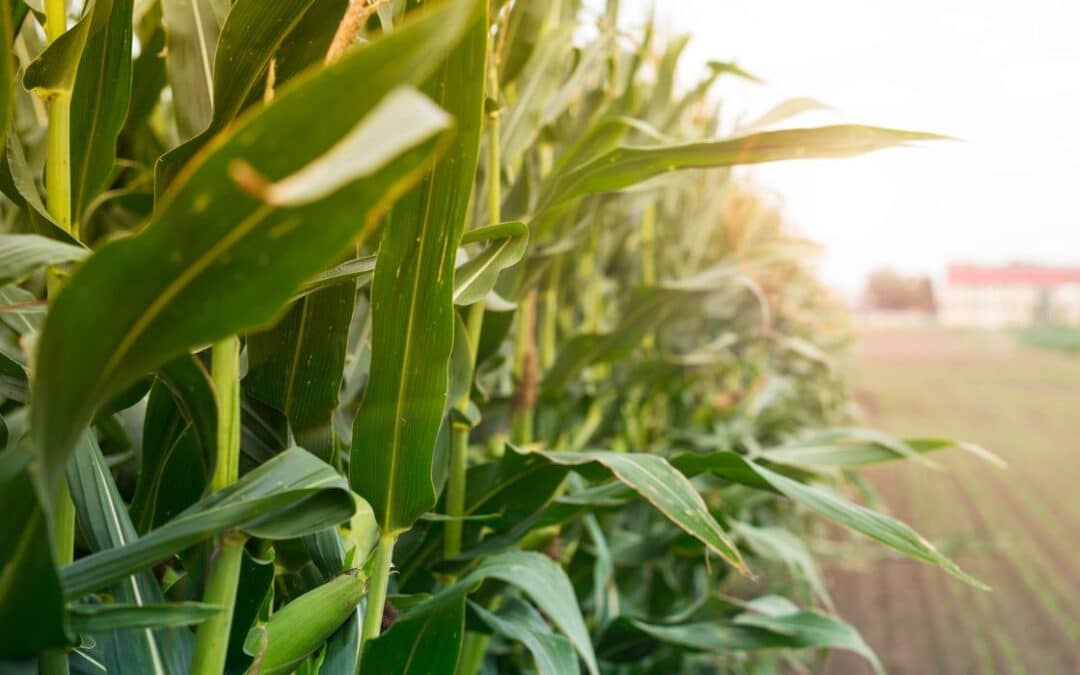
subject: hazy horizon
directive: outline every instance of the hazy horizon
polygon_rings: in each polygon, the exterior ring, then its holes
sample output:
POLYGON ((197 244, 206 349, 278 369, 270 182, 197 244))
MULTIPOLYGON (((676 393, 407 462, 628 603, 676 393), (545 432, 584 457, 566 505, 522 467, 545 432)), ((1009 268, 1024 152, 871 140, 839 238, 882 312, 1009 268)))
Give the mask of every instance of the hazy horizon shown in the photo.
POLYGON ((798 231, 826 246, 821 272, 828 283, 850 296, 858 292, 868 271, 881 267, 940 278, 948 261, 1001 265, 1015 260, 1058 265, 1080 264, 1080 204, 1073 196, 1080 179, 1080 77, 1080 44, 1074 37, 1080 22, 1080 3, 1039 0, 1018 7, 1000 2, 908 3, 904 9, 849 0, 808 3, 736 0, 624 0, 621 22, 638 26, 654 5, 663 38, 691 33, 681 78, 689 84, 699 79, 707 60, 734 61, 765 81, 761 86, 726 77, 714 89, 728 107, 727 115, 750 117, 789 97, 809 95, 834 109, 793 119, 791 126, 852 122, 938 132, 962 139, 843 160, 816 160, 757 166, 744 171, 751 180, 780 197, 789 220, 798 231))

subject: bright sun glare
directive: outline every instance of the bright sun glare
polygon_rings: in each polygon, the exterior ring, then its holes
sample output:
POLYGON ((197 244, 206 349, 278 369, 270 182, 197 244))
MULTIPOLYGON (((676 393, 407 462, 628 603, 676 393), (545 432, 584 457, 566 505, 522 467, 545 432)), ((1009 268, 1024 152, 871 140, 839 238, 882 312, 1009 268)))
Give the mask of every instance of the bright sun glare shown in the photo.
POLYGON ((1080 206, 1074 196, 1080 180, 1080 77, 1080 44, 1074 37, 1080 22, 1080 3, 1065 0, 935 2, 919 0, 901 6, 845 0, 812 3, 771 0, 629 0, 624 3, 623 23, 636 26, 653 8, 667 35, 692 33, 682 78, 694 83, 705 60, 733 60, 766 81, 763 87, 729 79, 716 86, 726 100, 742 104, 726 113, 750 116, 792 96, 810 96, 835 108, 832 112, 795 118, 793 125, 853 122, 939 132, 964 140, 837 161, 792 162, 754 167, 747 171, 755 182, 782 195, 786 213, 797 228, 826 247, 821 272, 829 283, 851 297, 860 290, 867 271, 883 266, 940 277, 948 261, 1003 263, 1015 260, 1064 264, 1080 263, 1080 206))

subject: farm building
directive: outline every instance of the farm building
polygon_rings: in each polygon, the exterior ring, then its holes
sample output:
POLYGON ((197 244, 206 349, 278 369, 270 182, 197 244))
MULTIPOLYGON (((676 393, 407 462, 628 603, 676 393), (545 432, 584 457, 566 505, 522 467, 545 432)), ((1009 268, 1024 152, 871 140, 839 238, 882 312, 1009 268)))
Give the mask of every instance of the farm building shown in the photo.
POLYGON ((991 327, 1016 326, 1040 323, 1080 324, 1080 267, 1056 267, 1022 264, 1002 266, 983 266, 963 264, 950 264, 947 270, 945 282, 939 297, 939 316, 942 322, 949 325, 991 327))

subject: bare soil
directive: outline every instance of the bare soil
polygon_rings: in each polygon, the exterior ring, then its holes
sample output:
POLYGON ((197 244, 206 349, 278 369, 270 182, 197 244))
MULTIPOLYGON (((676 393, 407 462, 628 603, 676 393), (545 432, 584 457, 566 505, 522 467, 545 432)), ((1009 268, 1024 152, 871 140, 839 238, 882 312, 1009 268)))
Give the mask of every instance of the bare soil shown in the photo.
MULTIPOLYGON (((826 577, 841 615, 858 627, 892 675, 1023 675, 1072 675, 1080 673, 1080 357, 1022 347, 1008 335, 896 329, 860 335, 858 395, 869 424, 904 437, 947 437, 979 443, 1010 463, 1005 471, 958 450, 938 456, 943 472, 907 463, 877 467, 866 473, 893 515, 911 524, 969 572, 993 588, 989 592, 976 590, 925 564, 895 557, 874 546, 865 548, 874 561, 826 564, 826 577)), ((872 672, 866 664, 849 654, 833 653, 825 671, 832 675, 859 675, 872 672)))

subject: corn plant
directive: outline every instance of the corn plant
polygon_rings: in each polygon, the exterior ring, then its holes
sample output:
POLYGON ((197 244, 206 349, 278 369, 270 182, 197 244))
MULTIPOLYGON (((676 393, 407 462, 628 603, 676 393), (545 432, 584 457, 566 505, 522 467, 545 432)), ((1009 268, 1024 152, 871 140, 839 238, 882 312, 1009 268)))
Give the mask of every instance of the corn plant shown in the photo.
POLYGON ((936 137, 863 125, 774 129, 814 102, 788 101, 756 121, 725 122, 708 92, 718 77, 753 77, 733 64, 712 63, 699 86, 680 94, 674 79, 684 39, 658 50, 651 27, 624 35, 612 0, 588 39, 578 1, 88 0, 2 1, 2 133, 0 440, 0 660, 30 672, 211 673, 750 672, 832 648, 855 650, 881 669, 856 630, 834 616, 812 552, 824 519, 979 585, 909 527, 844 496, 859 466, 897 459, 917 460, 951 443, 935 439, 903 441, 850 425, 843 364, 845 316, 808 271, 813 247, 787 233, 777 209, 730 173, 737 164, 847 156, 936 137))

